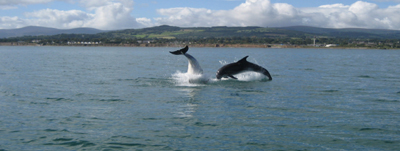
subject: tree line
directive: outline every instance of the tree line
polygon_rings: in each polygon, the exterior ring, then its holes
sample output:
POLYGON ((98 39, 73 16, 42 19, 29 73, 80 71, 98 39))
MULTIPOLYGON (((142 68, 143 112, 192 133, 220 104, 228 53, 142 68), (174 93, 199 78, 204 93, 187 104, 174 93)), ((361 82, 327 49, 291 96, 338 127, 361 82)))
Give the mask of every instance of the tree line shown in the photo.
POLYGON ((255 37, 257 36, 249 37, 241 37, 237 36, 231 37, 214 37, 192 38, 150 38, 146 37, 140 38, 136 38, 128 37, 130 38, 115 37, 105 34, 101 35, 85 34, 59 34, 61 35, 47 36, 29 36, 9 38, 1 38, 0 42, 15 42, 36 43, 44 45, 49 45, 56 44, 60 45, 69 43, 74 42, 100 42, 103 44, 138 44, 146 42, 158 44, 175 43, 181 43, 183 42, 201 44, 270 44, 293 45, 303 46, 310 45, 314 45, 314 38, 317 45, 331 44, 335 44, 339 46, 346 47, 360 47, 383 48, 400 48, 399 39, 362 39, 340 38, 312 37, 313 36, 305 37, 307 36, 299 37, 255 37))

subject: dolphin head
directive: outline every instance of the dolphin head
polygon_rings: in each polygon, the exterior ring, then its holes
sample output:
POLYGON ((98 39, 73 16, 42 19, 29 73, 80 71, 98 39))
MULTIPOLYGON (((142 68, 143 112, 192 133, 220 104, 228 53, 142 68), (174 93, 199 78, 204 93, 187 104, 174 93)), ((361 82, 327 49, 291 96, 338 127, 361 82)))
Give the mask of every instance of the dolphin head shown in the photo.
POLYGON ((217 71, 216 77, 219 81, 222 77, 226 77, 227 76, 223 73, 225 72, 221 72, 219 71, 221 70, 217 71))

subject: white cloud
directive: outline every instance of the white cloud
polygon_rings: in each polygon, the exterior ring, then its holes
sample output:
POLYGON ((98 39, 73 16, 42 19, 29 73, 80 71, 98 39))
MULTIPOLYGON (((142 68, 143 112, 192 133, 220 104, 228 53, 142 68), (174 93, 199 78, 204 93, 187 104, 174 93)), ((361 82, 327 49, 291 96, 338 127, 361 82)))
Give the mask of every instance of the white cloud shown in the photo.
MULTIPOLYGON (((106 30, 118 29, 135 28, 144 27, 143 25, 137 22, 135 18, 131 14, 133 7, 133 0, 80 0, 79 3, 86 7, 88 11, 76 10, 68 10, 66 11, 54 9, 46 9, 30 12, 25 12, 25 18, 18 17, 0 16, 1 21, 0 24, 0 28, 11 28, 28 26, 32 25, 37 26, 41 26, 59 28, 68 28, 89 27, 101 29, 106 30)), ((18 0, 19 4, 26 4, 30 2, 29 0, 18 0)), ((43 2, 52 1, 50 0, 40 0, 43 2)), ((63 0, 66 1, 73 2, 70 0, 63 0)), ((4 1, 0 1, 1 4, 4 1)))
POLYGON ((346 9, 350 7, 349 5, 344 5, 340 3, 336 4, 326 5, 322 5, 318 7, 320 8, 341 8, 339 9, 345 8, 346 9))
POLYGON ((91 27, 93 27, 101 29, 114 29, 119 28, 117 29, 132 28, 136 28, 141 26, 140 24, 136 22, 136 19, 132 16, 130 14, 132 10, 132 7, 127 7, 121 3, 113 3, 108 5, 96 8, 92 19, 88 21, 87 22, 86 26, 91 27))
POLYGON ((284 3, 271 3, 270 0, 248 0, 231 10, 213 10, 202 8, 190 8, 186 7, 163 9, 156 10, 162 17, 154 19, 156 25, 163 24, 178 26, 222 26, 220 25, 229 26, 273 26, 289 26, 302 25, 322 27, 341 28, 355 27, 362 28, 400 29, 400 5, 395 6, 391 6, 387 8, 379 8, 377 4, 360 1, 358 1, 350 5, 337 4, 325 5, 315 8, 295 8, 294 6, 284 3))
POLYGON ((24 27, 26 23, 25 22, 25 21, 17 17, 10 17, 6 16, 4 17, 0 17, 0 26, 1 24, 0 28, 13 28, 18 27, 16 28, 24 27))
POLYGON ((387 8, 392 9, 400 9, 400 3, 399 5, 394 6, 390 6, 387 8))
MULTIPOLYGON (((39 10, 31 12, 26 12, 24 16, 0 16, 0 28, 9 28, 22 27, 31 25, 62 28, 91 27, 101 29, 118 29, 146 27, 165 24, 169 25, 185 27, 216 26, 258 26, 267 27, 292 26, 301 25, 321 27, 340 28, 347 28, 352 27, 363 28, 400 29, 400 4, 395 6, 390 6, 386 8, 379 8, 377 4, 362 1, 358 1, 350 5, 339 4, 331 4, 310 8, 297 8, 289 4, 283 3, 273 3, 269 0, 247 0, 243 3, 232 9, 226 10, 213 10, 205 8, 195 8, 185 7, 158 9, 157 11, 161 17, 151 19, 141 16, 135 18, 132 14, 134 6, 133 0, 0 0, 0 9, 14 9, 19 6, 60 1, 68 2, 72 4, 78 4, 87 10, 69 10, 47 9, 39 10)), ((389 0, 392 2, 399 2, 400 0, 389 0)), ((390 1, 388 0, 376 0, 379 1, 390 1)))
POLYGON ((46 10, 42 10, 28 13, 24 14, 30 19, 26 19, 31 25, 42 26, 47 26, 52 25, 49 27, 64 28, 72 28, 81 27, 85 25, 85 21, 91 19, 93 15, 79 10, 74 10, 64 11, 49 9, 44 9, 46 10))
POLYGON ((297 25, 302 22, 302 18, 297 17, 302 15, 300 11, 291 5, 283 3, 276 3, 274 4, 267 0, 248 0, 245 2, 231 10, 213 10, 202 8, 182 8, 160 9, 157 11, 162 15, 167 17, 157 18, 156 17, 156 21, 160 24, 167 24, 179 26, 219 26, 223 25, 230 26, 279 26, 283 24, 288 25, 297 25))
POLYGON ((107 5, 112 2, 108 1, 110 0, 81 0, 78 2, 87 8, 99 7, 107 5))
POLYGON ((105 6, 110 5, 117 3, 123 4, 124 7, 128 7, 132 8, 134 3, 133 4, 133 0, 78 0, 81 5, 82 3, 82 5, 90 10, 105 6))
MULTIPOLYGON (((330 6, 327 5, 323 7, 319 7, 318 9, 307 9, 301 10, 307 13, 322 14, 323 16, 319 22, 323 21, 326 22, 326 25, 321 27, 347 28, 349 27, 362 28, 370 28, 391 29, 395 29, 400 30, 400 10, 396 6, 392 6, 387 8, 379 8, 376 4, 360 1, 358 1, 349 6, 339 5, 335 4, 330 6)), ((319 23, 316 19, 314 23, 319 23)))
POLYGON ((147 18, 136 18, 136 22, 137 22, 147 27, 149 27, 154 26, 154 25, 151 19, 147 18))

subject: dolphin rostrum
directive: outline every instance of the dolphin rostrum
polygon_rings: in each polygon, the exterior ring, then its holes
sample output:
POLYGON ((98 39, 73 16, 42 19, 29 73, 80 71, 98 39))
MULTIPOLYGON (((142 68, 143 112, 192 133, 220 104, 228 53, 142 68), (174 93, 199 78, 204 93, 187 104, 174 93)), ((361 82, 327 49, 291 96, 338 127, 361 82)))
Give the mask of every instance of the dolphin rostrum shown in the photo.
POLYGON ((252 71, 260 73, 268 77, 270 81, 272 78, 269 72, 264 68, 260 66, 253 63, 249 62, 246 60, 248 56, 247 56, 238 61, 230 64, 228 64, 222 67, 217 71, 216 76, 217 79, 221 79, 222 77, 226 78, 229 77, 234 79, 238 79, 237 78, 233 76, 233 75, 248 71, 252 71))
POLYGON ((191 74, 195 74, 200 75, 204 72, 203 71, 200 65, 194 57, 187 53, 186 53, 188 50, 189 49, 188 46, 185 47, 179 50, 171 52, 170 50, 171 55, 172 54, 177 55, 183 55, 187 58, 189 62, 188 66, 188 70, 187 73, 191 74))

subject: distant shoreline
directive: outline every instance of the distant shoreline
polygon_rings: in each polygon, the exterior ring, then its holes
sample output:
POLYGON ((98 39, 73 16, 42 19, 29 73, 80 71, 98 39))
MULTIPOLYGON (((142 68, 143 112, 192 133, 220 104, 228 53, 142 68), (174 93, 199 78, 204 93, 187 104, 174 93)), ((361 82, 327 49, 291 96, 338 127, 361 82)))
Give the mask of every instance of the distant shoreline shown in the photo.
MULTIPOLYGON (((60 44, 51 44, 43 45, 35 43, 27 43, 7 42, 1 42, 0 46, 55 46, 76 47, 184 47, 182 46, 188 45, 191 47, 197 47, 218 48, 279 48, 289 48, 306 49, 304 48, 311 49, 378 49, 380 48, 360 47, 342 47, 338 46, 334 47, 319 47, 309 46, 291 45, 269 44, 156 44, 103 44, 64 44, 66 45, 60 44)), ((400 50, 396 48, 390 48, 392 49, 387 49, 390 50, 400 50)))

